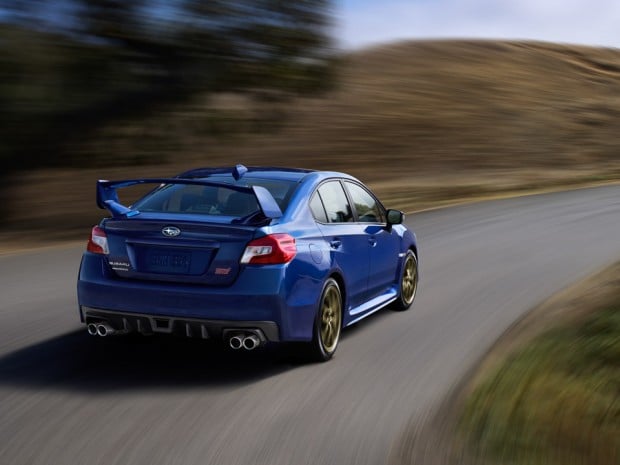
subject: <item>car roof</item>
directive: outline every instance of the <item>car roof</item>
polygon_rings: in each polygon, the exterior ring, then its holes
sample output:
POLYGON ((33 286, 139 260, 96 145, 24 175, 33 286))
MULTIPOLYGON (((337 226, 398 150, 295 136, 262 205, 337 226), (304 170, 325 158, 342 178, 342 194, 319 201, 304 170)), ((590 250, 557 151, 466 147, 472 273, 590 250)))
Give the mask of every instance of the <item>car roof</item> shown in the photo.
POLYGON ((357 178, 348 174, 335 171, 321 171, 299 168, 293 168, 266 166, 249 166, 237 165, 232 167, 202 168, 198 168, 181 173, 176 177, 193 179, 200 178, 208 178, 212 180, 217 180, 213 178, 221 178, 225 182, 230 182, 231 178, 236 180, 247 179, 269 179, 296 182, 308 182, 315 185, 325 180, 334 178, 350 180, 360 182, 357 178))
POLYGON ((254 166, 246 167, 242 165, 238 165, 235 167, 230 167, 200 168, 194 169, 181 173, 176 177, 185 178, 227 177, 234 176, 235 171, 240 172, 239 177, 250 178, 258 178, 277 179, 295 181, 299 181, 306 175, 315 171, 312 170, 295 168, 279 167, 260 167, 254 166))

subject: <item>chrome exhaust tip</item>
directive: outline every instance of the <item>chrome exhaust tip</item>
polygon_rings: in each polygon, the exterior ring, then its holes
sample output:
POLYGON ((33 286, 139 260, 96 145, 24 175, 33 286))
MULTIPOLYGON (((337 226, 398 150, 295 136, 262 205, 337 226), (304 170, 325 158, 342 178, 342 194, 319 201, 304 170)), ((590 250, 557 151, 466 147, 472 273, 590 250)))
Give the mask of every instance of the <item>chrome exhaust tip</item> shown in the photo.
POLYGON ((116 332, 116 330, 106 323, 101 323, 96 326, 98 336, 104 337, 112 335, 116 332))
POLYGON ((246 336, 243 340, 243 347, 247 350, 252 350, 259 346, 261 341, 260 340, 256 335, 252 334, 253 335, 246 336))
POLYGON ((243 346, 243 340, 242 336, 238 335, 233 335, 229 340, 229 344, 232 349, 237 350, 242 348, 243 346))
POLYGON ((90 335, 93 336, 98 336, 97 325, 93 323, 89 323, 87 326, 87 330, 90 335))

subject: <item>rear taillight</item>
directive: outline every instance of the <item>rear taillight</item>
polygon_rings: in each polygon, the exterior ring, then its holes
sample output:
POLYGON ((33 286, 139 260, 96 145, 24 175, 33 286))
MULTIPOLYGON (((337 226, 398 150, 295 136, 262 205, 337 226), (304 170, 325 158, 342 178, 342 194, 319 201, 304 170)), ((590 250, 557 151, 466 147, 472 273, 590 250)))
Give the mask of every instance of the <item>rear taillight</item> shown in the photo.
POLYGON ((244 253, 241 259, 241 264, 281 264, 290 262, 295 256, 297 252, 295 241, 293 237, 287 234, 273 234, 251 241, 246 247, 244 253))
POLYGON ((87 251, 94 253, 101 254, 109 254, 108 241, 105 233, 103 229, 98 226, 94 226, 92 229, 90 238, 87 245, 87 251))

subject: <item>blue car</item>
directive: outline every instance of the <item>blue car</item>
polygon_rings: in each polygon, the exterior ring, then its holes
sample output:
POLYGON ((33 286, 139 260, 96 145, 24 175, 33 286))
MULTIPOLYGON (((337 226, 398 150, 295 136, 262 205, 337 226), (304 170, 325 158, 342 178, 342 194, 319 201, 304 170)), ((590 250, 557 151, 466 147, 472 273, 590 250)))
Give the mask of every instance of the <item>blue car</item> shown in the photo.
POLYGON ((145 334, 162 333, 197 338, 222 340, 232 348, 251 350, 266 343, 293 342, 312 360, 330 360, 337 348, 342 329, 389 305, 402 311, 410 307, 416 294, 418 279, 418 255, 415 234, 402 224, 404 216, 399 210, 387 210, 369 189, 354 177, 342 173, 296 169, 235 166, 231 168, 204 168, 185 172, 173 178, 97 181, 97 204, 111 213, 94 227, 81 263, 77 287, 80 317, 91 335, 102 337, 135 332, 145 334), (153 183, 153 189, 130 206, 122 205, 117 192, 120 188, 153 183))

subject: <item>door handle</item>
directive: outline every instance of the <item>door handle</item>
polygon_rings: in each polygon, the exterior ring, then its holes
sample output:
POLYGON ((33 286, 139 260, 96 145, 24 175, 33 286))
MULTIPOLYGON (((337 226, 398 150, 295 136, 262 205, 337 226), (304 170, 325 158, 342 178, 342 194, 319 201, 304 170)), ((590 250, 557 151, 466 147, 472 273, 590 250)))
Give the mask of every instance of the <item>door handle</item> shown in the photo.
POLYGON ((377 240, 374 238, 369 238, 368 240, 369 244, 373 247, 375 247, 377 243, 377 240))
POLYGON ((330 241, 330 246, 334 249, 335 249, 339 248, 342 244, 341 240, 337 239, 334 239, 330 241))

